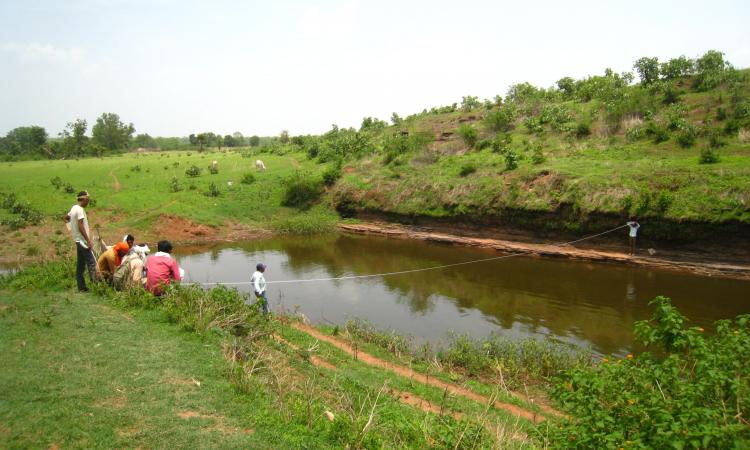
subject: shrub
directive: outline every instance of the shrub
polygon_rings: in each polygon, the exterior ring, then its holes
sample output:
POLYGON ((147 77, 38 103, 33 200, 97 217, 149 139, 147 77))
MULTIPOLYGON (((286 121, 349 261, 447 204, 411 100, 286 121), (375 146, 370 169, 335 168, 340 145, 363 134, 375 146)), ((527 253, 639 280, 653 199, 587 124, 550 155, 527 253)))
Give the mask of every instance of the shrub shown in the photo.
POLYGON ((546 161, 546 157, 545 157, 543 152, 541 146, 535 146, 534 150, 533 150, 531 159, 533 164, 536 165, 542 164, 546 161))
POLYGON ((470 148, 475 146, 478 139, 478 134, 477 130, 473 126, 466 124, 462 124, 458 129, 458 134, 470 148))
POLYGON ((312 177, 311 175, 298 172, 289 178, 284 182, 285 188, 282 200, 282 205, 286 206, 302 208, 309 208, 314 202, 318 200, 321 194, 321 181, 312 177))
POLYGON ((478 141, 475 147, 478 150, 483 150, 492 146, 492 142, 488 139, 485 139, 478 141))
POLYGON ((688 148, 692 147, 695 143, 697 138, 697 133, 694 127, 689 125, 684 127, 677 137, 677 141, 680 146, 684 148, 688 148))
POLYGON ((505 152, 504 158, 505 160, 505 169, 509 171, 516 169, 518 166, 518 162, 520 158, 518 154, 511 150, 505 152))
POLYGON ((544 133, 544 128, 538 117, 527 117, 523 122, 523 124, 527 129, 529 133, 533 134, 540 135, 544 133))
POLYGON ((253 173, 245 173, 242 177, 240 181, 240 183, 249 185, 250 184, 254 183, 256 179, 253 173))
POLYGON ((727 114, 726 109, 722 107, 718 107, 716 113, 716 120, 718 121, 722 121, 726 119, 727 118, 727 114))
POLYGON ((170 188, 171 192, 178 192, 182 190, 182 188, 179 182, 179 179, 175 176, 173 176, 170 182, 170 188))
POLYGON ((471 162, 465 162, 461 167, 459 172, 459 176, 464 177, 465 177, 477 171, 477 167, 475 163, 471 162))
POLYGON ((553 386, 552 395, 563 403, 570 417, 557 426, 548 427, 546 438, 557 448, 745 448, 750 438, 750 431, 744 421, 750 404, 750 379, 747 363, 750 359, 750 315, 741 315, 733 320, 722 320, 715 323, 715 332, 707 335, 701 327, 685 327, 686 318, 664 297, 657 297, 650 304, 655 308, 651 320, 636 322, 634 335, 640 344, 655 348, 654 354, 647 352, 622 358, 604 358, 595 367, 578 367, 564 373, 553 386))
POLYGON ((212 181, 209 185, 208 190, 205 194, 207 196, 214 197, 218 197, 220 194, 220 190, 219 190, 217 185, 213 182, 212 181))
POLYGON ((211 165, 209 165, 208 168, 209 172, 213 175, 218 174, 219 171, 217 166, 211 165))
POLYGON ((700 153, 699 162, 702 164, 711 164, 719 162, 719 158, 717 153, 715 152, 713 148, 709 146, 702 149, 700 153))
POLYGON ((202 171, 199 167, 195 165, 191 165, 187 170, 186 168, 185 174, 190 177, 196 177, 200 175, 202 171))
POLYGON ((341 179, 342 173, 340 164, 335 164, 325 170, 322 175, 323 181, 326 186, 333 186, 340 177, 341 179))
POLYGON ((506 132, 511 130, 514 128, 515 110, 507 105, 494 111, 489 112, 486 116, 483 122, 486 128, 494 132, 506 132))
POLYGON ((491 144, 493 152, 498 153, 504 153, 509 150, 512 142, 512 136, 509 134, 498 134, 492 142, 491 144))
POLYGON ((589 123, 585 122, 581 122, 576 125, 575 132, 575 136, 580 139, 591 135, 591 127, 589 123))
POLYGON ((130 171, 135 172, 141 172, 142 169, 140 165, 135 165, 130 168, 130 171))
POLYGON ((50 180, 50 183, 54 186, 56 190, 59 190, 63 185, 63 180, 58 176, 56 176, 50 180))
POLYGON ((651 136, 653 140, 656 144, 669 140, 669 131, 654 121, 650 121, 647 126, 645 130, 646 135, 651 136))

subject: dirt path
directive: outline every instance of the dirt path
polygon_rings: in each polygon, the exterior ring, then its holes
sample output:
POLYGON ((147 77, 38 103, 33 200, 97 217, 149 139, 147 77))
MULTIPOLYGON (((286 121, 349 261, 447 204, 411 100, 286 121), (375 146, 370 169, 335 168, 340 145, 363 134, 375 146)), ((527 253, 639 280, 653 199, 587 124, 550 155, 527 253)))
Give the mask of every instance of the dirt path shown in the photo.
POLYGON ((108 177, 109 176, 113 178, 112 187, 115 192, 120 192, 121 188, 121 185, 117 177, 114 173, 114 169, 108 173, 108 177))
MULTIPOLYGON (((445 390, 454 395, 458 395, 483 404, 490 404, 490 399, 458 385, 450 383, 416 372, 412 369, 397 364, 391 363, 364 352, 354 349, 347 343, 327 335, 308 325, 293 323, 293 327, 298 330, 304 332, 317 339, 326 342, 355 357, 366 364, 388 370, 400 376, 412 379, 418 382, 445 390)), ((543 421, 544 417, 515 405, 498 401, 494 401, 493 407, 504 410, 515 416, 537 423, 543 421)), ((543 410, 548 413, 562 416, 560 412, 546 406, 540 405, 543 410)))
POLYGON ((497 250, 502 252, 551 257, 563 257, 598 262, 612 263, 692 273, 702 275, 741 279, 750 279, 750 264, 737 264, 688 261, 678 257, 632 256, 617 252, 575 248, 571 246, 531 243, 463 236, 434 232, 421 231, 404 226, 376 223, 365 223, 361 224, 340 224, 339 229, 348 232, 368 234, 377 234, 398 238, 413 239, 497 250))

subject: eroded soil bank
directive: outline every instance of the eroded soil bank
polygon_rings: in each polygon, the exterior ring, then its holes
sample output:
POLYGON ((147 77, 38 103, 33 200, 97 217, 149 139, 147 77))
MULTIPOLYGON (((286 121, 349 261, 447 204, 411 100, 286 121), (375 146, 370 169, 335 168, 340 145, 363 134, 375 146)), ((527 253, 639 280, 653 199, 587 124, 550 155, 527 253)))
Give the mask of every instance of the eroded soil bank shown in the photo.
MULTIPOLYGON (((504 232, 497 229, 487 233, 490 237, 481 237, 481 231, 474 229, 462 229, 455 227, 417 226, 374 221, 363 223, 338 225, 342 231, 355 233, 376 234, 397 238, 422 240, 449 244, 492 249, 507 253, 516 253, 533 256, 560 257, 598 262, 628 265, 641 267, 693 273, 698 275, 722 277, 738 279, 750 279, 750 260, 742 255, 749 250, 738 248, 732 253, 712 254, 709 248, 705 249, 705 253, 671 247, 663 249, 639 248, 635 257, 628 255, 626 246, 614 244, 611 239, 604 239, 597 245, 596 238, 569 245, 560 245, 577 238, 557 241, 536 239, 532 236, 511 230, 505 232, 506 239, 497 238, 504 232)), ((627 242, 626 231, 622 229, 612 233, 618 233, 622 242, 627 242)))

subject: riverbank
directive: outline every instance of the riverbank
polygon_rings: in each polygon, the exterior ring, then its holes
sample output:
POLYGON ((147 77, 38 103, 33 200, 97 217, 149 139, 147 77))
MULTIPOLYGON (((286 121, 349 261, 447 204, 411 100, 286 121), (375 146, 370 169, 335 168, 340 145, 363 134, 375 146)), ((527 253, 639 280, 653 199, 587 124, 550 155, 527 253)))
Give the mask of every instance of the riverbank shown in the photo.
POLYGON ((377 234, 395 238, 422 240, 447 244, 492 249, 502 252, 545 257, 561 257, 603 263, 629 265, 639 267, 683 272, 706 276, 722 277, 746 280, 750 278, 750 265, 748 260, 738 260, 731 263, 697 259, 698 255, 673 249, 648 256, 648 249, 639 249, 637 256, 631 256, 626 253, 609 250, 598 250, 590 248, 577 248, 571 245, 512 241, 444 233, 437 230, 383 222, 353 224, 345 223, 339 225, 339 229, 346 232, 368 234, 377 234))

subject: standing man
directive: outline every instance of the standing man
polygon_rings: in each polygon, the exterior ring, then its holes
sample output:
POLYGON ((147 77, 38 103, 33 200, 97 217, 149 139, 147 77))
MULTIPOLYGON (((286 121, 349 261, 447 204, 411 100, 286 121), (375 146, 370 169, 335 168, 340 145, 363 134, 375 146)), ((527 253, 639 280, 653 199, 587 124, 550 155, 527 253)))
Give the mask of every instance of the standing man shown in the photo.
POLYGON ((266 268, 266 265, 262 263, 258 263, 256 266, 256 271, 252 274, 251 279, 252 284, 254 288, 254 292, 257 300, 261 300, 261 305, 262 311, 265 315, 269 312, 269 308, 266 290, 266 281, 263 274, 266 268))
POLYGON ((89 279, 93 282, 98 280, 96 272, 96 261, 93 254, 88 221, 84 208, 89 204, 90 198, 87 191, 80 191, 77 197, 78 204, 72 206, 72 207, 64 219, 71 232, 73 239, 76 244, 77 256, 76 276, 78 291, 83 292, 88 291, 84 278, 84 268, 88 269, 89 279))
POLYGON ((629 228, 629 253, 631 256, 635 256, 636 240, 637 235, 640 225, 637 221, 637 216, 632 216, 630 220, 626 224, 629 228))

